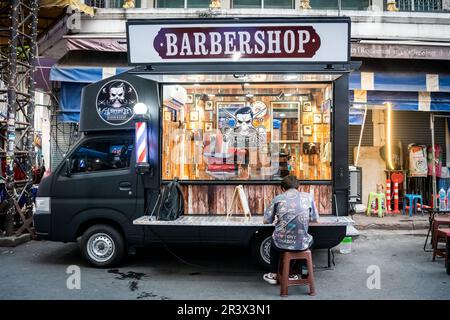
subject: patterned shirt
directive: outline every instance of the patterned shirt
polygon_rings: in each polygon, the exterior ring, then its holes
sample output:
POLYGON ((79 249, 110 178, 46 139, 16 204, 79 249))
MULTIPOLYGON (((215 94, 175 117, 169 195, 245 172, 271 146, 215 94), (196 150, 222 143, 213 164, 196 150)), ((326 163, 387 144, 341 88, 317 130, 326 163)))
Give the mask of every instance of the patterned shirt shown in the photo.
POLYGON ((275 230, 272 236, 275 246, 281 249, 292 250, 304 250, 308 248, 312 242, 312 236, 308 234, 309 220, 317 221, 319 217, 315 206, 314 199, 309 193, 300 192, 295 189, 291 189, 276 197, 272 201, 270 205, 265 211, 264 218, 269 223, 273 223, 276 216, 275 230))

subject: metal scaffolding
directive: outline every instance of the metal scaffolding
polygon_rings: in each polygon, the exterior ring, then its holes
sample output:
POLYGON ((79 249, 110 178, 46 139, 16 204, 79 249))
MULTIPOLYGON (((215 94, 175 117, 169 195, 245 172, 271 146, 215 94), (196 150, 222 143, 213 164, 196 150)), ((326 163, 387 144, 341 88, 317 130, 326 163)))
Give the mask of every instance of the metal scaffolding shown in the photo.
POLYGON ((11 0, 1 2, 0 7, 0 157, 1 161, 0 170, 0 235, 10 236, 19 235, 27 231, 33 235, 32 222, 32 199, 31 190, 33 182, 34 144, 34 120, 35 98, 34 65, 37 51, 38 5, 38 0, 11 0))

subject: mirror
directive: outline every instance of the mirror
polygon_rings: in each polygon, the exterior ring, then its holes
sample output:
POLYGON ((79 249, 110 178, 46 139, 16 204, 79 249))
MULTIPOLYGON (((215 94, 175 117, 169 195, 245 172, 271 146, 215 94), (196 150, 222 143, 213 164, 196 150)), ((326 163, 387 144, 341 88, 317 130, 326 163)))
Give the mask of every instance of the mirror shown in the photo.
POLYGON ((272 125, 272 142, 289 143, 296 143, 300 142, 300 127, 299 123, 300 115, 300 103, 296 101, 285 101, 281 102, 271 102, 273 116, 272 125))

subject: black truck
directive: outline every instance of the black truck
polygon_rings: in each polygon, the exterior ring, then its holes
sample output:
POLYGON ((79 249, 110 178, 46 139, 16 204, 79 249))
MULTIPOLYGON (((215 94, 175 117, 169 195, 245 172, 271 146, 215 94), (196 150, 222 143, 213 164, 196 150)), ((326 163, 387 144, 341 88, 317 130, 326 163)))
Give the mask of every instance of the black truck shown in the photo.
MULTIPOLYGON (((213 97, 222 102, 229 96, 222 93, 229 88, 257 88, 261 101, 289 98, 308 96, 304 94, 271 94, 277 87, 295 92, 296 86, 302 90, 321 90, 327 86, 332 90, 332 107, 328 110, 330 118, 323 128, 331 128, 328 139, 333 143, 330 178, 318 181, 302 180, 301 183, 320 186, 321 190, 331 190, 321 201, 325 201, 324 208, 329 211, 321 215, 320 222, 310 224, 310 232, 314 237, 315 249, 330 249, 340 243, 346 234, 346 226, 353 222, 347 217, 348 203, 347 128, 348 124, 348 74, 351 70, 350 63, 308 63, 238 62, 228 61, 221 64, 208 63, 141 65, 125 73, 91 84, 83 89, 79 129, 80 138, 50 175, 42 180, 39 186, 34 217, 36 232, 40 239, 64 242, 79 242, 82 254, 90 264, 99 267, 115 266, 133 249, 159 243, 191 245, 229 245, 249 247, 257 261, 263 266, 268 267, 272 225, 263 224, 262 212, 258 212, 250 217, 232 216, 221 210, 197 212, 196 199, 187 193, 195 187, 216 188, 214 192, 241 185, 251 188, 259 186, 278 187, 282 176, 276 173, 266 179, 215 178, 211 176, 193 181, 190 177, 178 176, 181 187, 178 195, 181 205, 185 204, 184 213, 175 220, 156 219, 165 197, 164 192, 173 179, 168 179, 162 154, 172 152, 163 127, 179 123, 198 124, 199 113, 183 117, 182 109, 189 105, 191 97, 213 97), (168 87, 188 88, 181 97, 167 96, 168 87), (205 91, 217 90, 215 95, 197 94, 202 87, 205 91), (135 106, 145 107, 137 114, 135 106), (144 128, 137 126, 144 123, 144 128)), ((256 105, 248 91, 243 91, 238 97, 245 107, 256 105)), ((246 24, 287 22, 278 20, 244 19, 246 24)), ((311 23, 341 22, 350 25, 349 18, 330 19, 316 20, 311 23)), ((274 132, 274 116, 271 109, 265 116, 272 125, 267 131, 274 132)), ((232 174, 238 174, 248 166, 235 164, 232 174)), ((235 24, 237 20, 216 19, 214 23, 235 24)), ((203 100, 202 110, 215 107, 203 100)), ((203 24, 207 22, 198 19, 189 23, 203 24)), ((215 119, 211 124, 219 127, 215 119)), ((182 174, 186 165, 179 168, 182 174)), ((309 22, 300 18, 302 24, 309 22)), ((266 121, 261 117, 257 121, 266 121)), ((200 165, 195 170, 202 170, 200 165)))

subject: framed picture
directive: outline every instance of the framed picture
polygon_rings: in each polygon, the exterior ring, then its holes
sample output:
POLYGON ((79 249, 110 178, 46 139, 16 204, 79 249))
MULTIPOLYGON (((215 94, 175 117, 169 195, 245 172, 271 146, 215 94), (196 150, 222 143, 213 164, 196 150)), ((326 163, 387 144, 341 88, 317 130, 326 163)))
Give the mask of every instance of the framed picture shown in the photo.
POLYGON ((311 112, 312 110, 312 108, 311 101, 305 101, 304 103, 303 101, 303 106, 302 110, 305 112, 311 112))
POLYGON ((216 101, 217 115, 217 123, 218 129, 222 129, 225 126, 234 127, 236 123, 235 118, 235 113, 239 108, 245 107, 246 103, 238 101, 216 101))
POLYGON ((213 110, 213 101, 206 101, 205 104, 205 111, 209 111, 213 110))
POLYGON ((313 117, 313 123, 316 124, 321 124, 322 122, 322 114, 318 113, 315 113, 313 117))
POLYGON ((327 99, 327 100, 323 102, 322 107, 322 112, 325 113, 329 112, 331 108, 331 99, 327 99))
POLYGON ((192 94, 188 94, 187 96, 187 100, 186 102, 187 104, 191 104, 194 103, 194 96, 192 94))
POLYGON ((172 119, 172 112, 170 111, 164 111, 164 120, 167 121, 171 121, 172 119))
POLYGON ((204 128, 205 132, 212 131, 213 129, 213 122, 205 122, 204 124, 204 128))
POLYGON ((199 112, 197 111, 191 111, 189 115, 190 122, 197 122, 199 119, 199 112))
POLYGON ((327 114, 323 114, 322 118, 322 122, 325 124, 329 124, 330 122, 330 114, 326 113, 327 114))
POLYGON ((312 125, 303 125, 302 130, 303 128, 303 136, 311 136, 312 134, 312 125))

